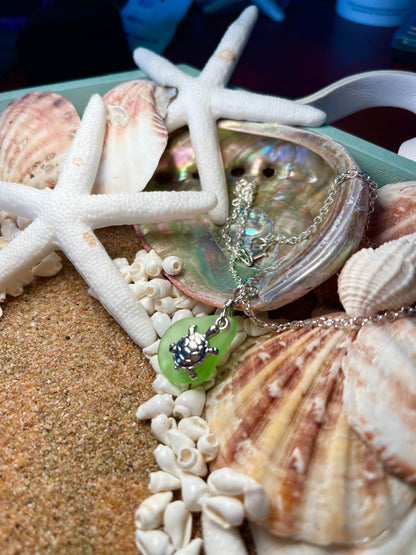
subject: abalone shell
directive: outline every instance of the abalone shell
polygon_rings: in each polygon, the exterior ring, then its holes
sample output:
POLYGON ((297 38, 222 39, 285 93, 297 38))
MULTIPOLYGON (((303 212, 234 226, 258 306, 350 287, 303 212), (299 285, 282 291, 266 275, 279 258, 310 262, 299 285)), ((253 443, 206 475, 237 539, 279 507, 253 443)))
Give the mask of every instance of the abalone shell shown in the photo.
MULTIPOLYGON (((218 125, 218 136, 227 179, 230 207, 234 196, 235 183, 242 177, 249 179, 256 178, 258 184, 254 207, 251 211, 245 239, 263 237, 272 232, 292 237, 307 229, 319 212, 328 195, 328 189, 338 175, 357 166, 354 160, 342 146, 323 136, 303 130, 276 124, 253 123, 223 120, 218 125)), ((237 269, 243 280, 255 274, 258 293, 252 304, 256 309, 275 309, 302 296, 334 274, 360 242, 367 218, 368 191, 359 178, 347 179, 340 187, 335 199, 323 221, 313 236, 295 245, 277 245, 251 267, 238 264, 237 269)), ((162 256, 176 255, 183 259, 185 266, 182 274, 171 278, 177 287, 192 297, 214 306, 221 306, 233 293, 235 286, 224 252, 220 226, 214 225, 206 214, 197 218, 157 224, 143 225, 137 227, 145 246, 153 248, 162 256)), ((165 152, 147 190, 198 190, 200 186, 196 164, 187 129, 183 128, 172 134, 165 152)))

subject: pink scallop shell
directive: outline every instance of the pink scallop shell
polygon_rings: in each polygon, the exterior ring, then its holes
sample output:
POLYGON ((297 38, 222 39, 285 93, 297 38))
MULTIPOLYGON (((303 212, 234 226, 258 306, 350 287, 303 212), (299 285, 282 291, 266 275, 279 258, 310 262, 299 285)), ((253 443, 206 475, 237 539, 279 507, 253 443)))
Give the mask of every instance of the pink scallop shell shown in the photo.
POLYGON ((74 134, 80 123, 80 119, 73 105, 63 97, 55 92, 45 91, 43 92, 31 92, 22 97, 13 100, 0 116, 0 180, 26 184, 41 189, 45 187, 54 187, 57 181, 66 155, 72 142, 74 134))

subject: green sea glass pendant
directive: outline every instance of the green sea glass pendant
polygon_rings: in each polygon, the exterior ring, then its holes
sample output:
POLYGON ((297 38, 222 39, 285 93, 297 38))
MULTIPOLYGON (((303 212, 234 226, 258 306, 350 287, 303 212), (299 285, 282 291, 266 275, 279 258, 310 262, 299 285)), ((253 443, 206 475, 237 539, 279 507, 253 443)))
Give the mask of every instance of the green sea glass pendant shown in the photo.
POLYGON ((226 319, 228 326, 218 325, 218 315, 187 318, 179 320, 169 327, 162 337, 159 345, 158 354, 159 365, 163 374, 173 383, 187 384, 204 382, 208 379, 233 339, 237 331, 238 325, 236 320, 228 315, 226 319))

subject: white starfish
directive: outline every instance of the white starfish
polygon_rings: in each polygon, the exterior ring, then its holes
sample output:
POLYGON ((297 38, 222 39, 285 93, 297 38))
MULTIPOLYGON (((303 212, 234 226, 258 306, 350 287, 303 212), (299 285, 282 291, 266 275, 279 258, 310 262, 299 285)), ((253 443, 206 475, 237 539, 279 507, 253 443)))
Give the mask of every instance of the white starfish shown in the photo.
POLYGON ((215 206, 216 200, 212 193, 190 192, 143 192, 131 194, 91 194, 102 150, 106 123, 106 110, 100 95, 94 95, 89 102, 66 159, 55 189, 38 190, 18 183, 0 182, 0 207, 10 213, 28 218, 33 222, 0 251, 0 288, 18 276, 20 271, 34 265, 57 247, 64 252, 97 295, 102 304, 119 323, 133 340, 141 346, 147 346, 156 339, 155 332, 149 317, 124 280, 93 231, 98 228, 117 225, 155 222, 192 216, 208 210, 215 206))
POLYGON ((217 207, 209 213, 214 223, 223 224, 228 214, 228 199, 226 183, 216 129, 216 120, 220 118, 266 122, 277 122, 295 125, 299 124, 313 126, 322 124, 326 115, 320 110, 285 99, 238 90, 232 90, 224 88, 230 77, 257 17, 258 9, 254 6, 247 7, 237 20, 230 26, 213 54, 198 77, 192 78, 165 59, 146 49, 140 47, 134 51, 134 60, 146 74, 161 85, 177 87, 178 94, 169 106, 166 121, 168 132, 187 124, 189 128, 190 138, 195 155, 202 189, 214 192, 218 200, 217 207))

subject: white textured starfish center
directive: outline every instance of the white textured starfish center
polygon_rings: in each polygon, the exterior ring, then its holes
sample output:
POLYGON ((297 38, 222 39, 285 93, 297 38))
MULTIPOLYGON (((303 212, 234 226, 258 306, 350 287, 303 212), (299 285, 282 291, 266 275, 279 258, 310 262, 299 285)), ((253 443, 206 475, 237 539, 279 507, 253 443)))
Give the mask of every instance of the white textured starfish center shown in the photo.
POLYGON ((240 90, 227 89, 226 85, 238 60, 257 17, 257 8, 250 5, 228 29, 211 57, 198 77, 192 78, 163 58, 144 48, 139 48, 134 51, 134 58, 139 67, 150 77, 161 85, 175 87, 178 91, 177 96, 169 105, 166 123, 169 133, 186 124, 189 128, 191 142, 194 152, 202 189, 214 192, 218 200, 216 208, 210 211, 211 219, 218 224, 223 224, 228 216, 228 195, 227 186, 216 129, 216 120, 220 118, 228 118, 240 120, 308 125, 321 125, 325 119, 325 115, 322 111, 287 100, 240 90))
POLYGON ((94 234, 95 229, 108 226, 155 222, 178 218, 191 217, 212 209, 217 202, 213 193, 199 192, 148 192, 115 194, 91 194, 101 155, 106 124, 106 109, 100 96, 94 94, 85 112, 55 188, 38 190, 18 183, 0 182, 0 196, 1 208, 13 214, 26 217, 33 222, 27 228, 0 251, 0 290, 18 278, 20 270, 31 268, 57 247, 65 253, 108 311, 140 346, 147 346, 155 340, 156 336, 151 320, 107 254, 103 246, 94 234))

